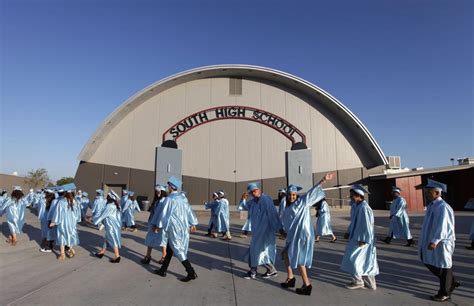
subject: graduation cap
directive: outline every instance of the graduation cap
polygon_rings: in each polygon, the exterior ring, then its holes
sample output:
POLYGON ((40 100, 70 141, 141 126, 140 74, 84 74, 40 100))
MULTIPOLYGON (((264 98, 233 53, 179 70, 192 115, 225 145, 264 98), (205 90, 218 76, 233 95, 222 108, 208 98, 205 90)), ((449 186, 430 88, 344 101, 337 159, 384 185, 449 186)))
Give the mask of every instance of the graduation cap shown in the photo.
POLYGON ((166 186, 158 184, 155 186, 155 190, 158 191, 166 191, 166 186))
POLYGON ((135 192, 131 191, 129 191, 128 195, 130 196, 134 196, 135 194, 135 192))
POLYGON ((224 197, 225 195, 224 191, 223 190, 219 190, 217 193, 220 197, 224 197))
POLYGON ((392 192, 402 193, 401 192, 402 189, 398 187, 394 186, 392 188, 392 192))
POLYGON ((283 189, 279 189, 278 192, 278 193, 282 193, 286 194, 286 189, 282 188, 283 189))
POLYGON ((288 193, 293 192, 297 192, 303 189, 302 188, 302 187, 291 184, 292 185, 289 185, 286 189, 288 193))
POLYGON ((259 184, 260 183, 254 182, 250 183, 247 186, 247 192, 252 192, 253 190, 260 189, 259 184))
POLYGON ((20 186, 13 186, 13 191, 22 191, 22 187, 20 186))
POLYGON ((83 193, 82 191, 82 196, 85 197, 89 196, 88 195, 88 193, 84 191, 83 193))
POLYGON ((447 185, 443 183, 430 179, 427 180, 427 186, 426 184, 425 188, 430 189, 436 189, 440 190, 445 193, 447 192, 447 185))
POLYGON ((369 194, 369 193, 362 185, 356 184, 355 186, 354 184, 350 190, 351 191, 358 194, 362 196, 365 196, 365 193, 369 194))
POLYGON ((171 176, 168 180, 168 185, 169 185, 174 189, 176 190, 181 188, 182 186, 182 181, 179 179, 173 176, 171 176))
POLYGON ((113 190, 109 190, 111 191, 108 193, 108 196, 114 200, 118 200, 119 198, 118 194, 114 191, 113 190))

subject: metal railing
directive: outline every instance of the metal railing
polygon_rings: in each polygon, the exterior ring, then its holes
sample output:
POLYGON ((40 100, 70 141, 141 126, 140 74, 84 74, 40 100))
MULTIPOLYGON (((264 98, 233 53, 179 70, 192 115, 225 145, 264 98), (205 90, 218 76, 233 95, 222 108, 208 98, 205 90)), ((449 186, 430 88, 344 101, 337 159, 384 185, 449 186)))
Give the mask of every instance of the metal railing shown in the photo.
POLYGON ((351 200, 349 199, 330 198, 329 198, 326 198, 326 201, 331 208, 333 208, 337 207, 342 208, 345 206, 349 206, 351 200))

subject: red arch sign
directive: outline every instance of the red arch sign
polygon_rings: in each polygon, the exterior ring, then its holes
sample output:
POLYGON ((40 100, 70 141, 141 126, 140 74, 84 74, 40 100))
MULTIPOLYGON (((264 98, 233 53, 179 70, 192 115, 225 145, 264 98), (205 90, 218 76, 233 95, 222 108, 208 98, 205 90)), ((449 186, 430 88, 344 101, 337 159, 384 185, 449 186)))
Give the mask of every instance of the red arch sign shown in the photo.
POLYGON ((286 120, 268 111, 246 106, 221 106, 203 110, 190 115, 176 123, 163 133, 163 142, 167 140, 172 140, 177 141, 177 139, 192 129, 204 124, 220 120, 247 120, 262 124, 274 129, 290 140, 293 144, 301 142, 306 144, 306 136, 292 124, 286 120))

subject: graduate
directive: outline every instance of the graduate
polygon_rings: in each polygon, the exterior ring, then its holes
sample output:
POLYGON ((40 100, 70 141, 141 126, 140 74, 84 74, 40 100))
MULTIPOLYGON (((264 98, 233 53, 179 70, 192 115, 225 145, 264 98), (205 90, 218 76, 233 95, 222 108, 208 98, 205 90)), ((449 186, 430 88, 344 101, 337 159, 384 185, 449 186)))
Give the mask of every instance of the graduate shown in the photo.
POLYGON ((35 201, 36 196, 36 192, 35 194, 34 189, 30 189, 28 194, 25 196, 26 206, 29 207, 33 205, 35 201))
MULTIPOLYGON (((215 228, 217 232, 223 234, 223 240, 231 240, 230 228, 229 215, 230 215, 229 208, 229 201, 225 198, 225 194, 223 191, 219 191, 214 194, 217 196, 215 201, 208 203, 205 202, 205 209, 211 209, 211 218, 210 223, 215 228)), ((210 237, 216 238, 218 235, 212 233, 212 228, 211 230, 210 237)))
POLYGON ((146 265, 150 263, 151 259, 152 259, 151 254, 153 248, 161 248, 162 253, 162 257, 158 262, 158 264, 162 264, 166 255, 166 249, 168 241, 167 235, 165 231, 161 230, 156 232, 153 223, 156 223, 156 218, 160 215, 163 208, 163 204, 165 199, 167 195, 167 187, 158 184, 155 188, 155 192, 152 206, 149 208, 150 214, 148 219, 147 230, 147 234, 145 240, 145 244, 147 247, 146 255, 141 261, 141 263, 146 265))
POLYGON ((229 202, 227 199, 223 190, 221 190, 217 192, 218 196, 218 200, 220 204, 221 208, 221 212, 218 216, 219 219, 222 224, 222 219, 224 224, 226 229, 222 228, 223 239, 222 237, 222 239, 226 241, 230 241, 232 237, 231 238, 230 227, 230 211, 229 202))
POLYGON ((113 248, 114 254, 114 258, 109 259, 111 263, 120 263, 120 255, 119 250, 121 247, 121 228, 122 222, 121 218, 120 205, 119 203, 120 199, 117 193, 112 190, 108 193, 106 200, 106 204, 104 208, 100 214, 96 215, 93 219, 93 224, 97 225, 101 224, 105 224, 105 240, 101 250, 94 255, 99 258, 99 259, 103 257, 105 253, 107 245, 113 248))
POLYGON ((58 192, 59 197, 54 209, 49 227, 52 228, 56 227, 56 244, 58 244, 60 248, 60 253, 57 257, 58 260, 64 260, 66 256, 69 258, 73 258, 75 254, 74 246, 79 244, 79 238, 77 230, 78 217, 77 210, 74 206, 76 205, 73 191, 76 186, 72 183, 61 186, 58 192))
POLYGON ((218 206, 218 197, 219 199, 217 192, 214 192, 212 196, 213 200, 214 201, 209 202, 205 201, 204 204, 206 210, 210 208, 211 213, 210 218, 208 225, 208 229, 206 236, 214 238, 217 238, 217 234, 213 234, 212 231, 215 225, 216 220, 217 216, 216 213, 216 209, 218 206))
POLYGON ((6 190, 0 190, 0 208, 1 208, 3 203, 8 199, 8 194, 6 190))
POLYGON ((387 244, 390 244, 392 239, 406 239, 407 241, 406 246, 411 246, 414 244, 414 240, 411 234, 409 227, 409 217, 408 217, 406 200, 400 196, 401 189, 397 187, 393 187, 392 192, 393 200, 390 207, 390 223, 388 236, 384 239, 381 240, 387 244))
POLYGON ((278 213, 281 220, 283 217, 284 211, 286 207, 286 197, 287 197, 285 189, 279 189, 278 192, 278 198, 279 208, 278 213))
POLYGON ((122 212, 123 212, 124 205, 125 205, 128 199, 129 195, 128 196, 129 191, 125 189, 123 189, 122 192, 122 197, 120 199, 120 204, 122 212))
POLYGON ((311 268, 313 259, 314 241, 314 229, 311 220, 310 210, 313 204, 324 198, 325 194, 321 187, 321 184, 332 179, 333 174, 326 174, 317 185, 313 187, 304 195, 298 197, 298 192, 303 188, 293 185, 289 185, 286 190, 287 191, 286 206, 282 220, 284 229, 286 233, 286 243, 282 255, 286 265, 288 274, 285 282, 280 284, 284 288, 293 288, 296 284, 296 280, 293 273, 293 269, 298 269, 301 275, 303 283, 302 287, 296 289, 296 293, 302 295, 311 295, 312 286, 307 273, 307 269, 311 268))
POLYGON ((17 245, 17 235, 21 234, 24 222, 24 210, 27 204, 26 200, 20 186, 14 186, 10 197, 3 200, 0 210, 0 215, 6 214, 7 223, 9 228, 10 233, 6 242, 13 246, 17 245), (21 213, 23 210, 23 214, 21 213))
POLYGON ((87 210, 90 204, 89 203, 88 193, 86 192, 82 192, 82 196, 80 200, 81 214, 81 221, 84 222, 85 222, 87 213, 87 210))
POLYGON ((352 281, 345 286, 350 289, 368 288, 376 291, 376 285, 375 276, 379 274, 379 269, 377 259, 374 234, 374 218, 372 210, 365 200, 365 194, 368 193, 361 185, 354 185, 350 191, 351 205, 351 222, 348 231, 344 237, 349 238, 341 265, 341 270, 352 274, 352 281))
POLYGON ((165 258, 160 269, 154 271, 160 276, 165 277, 173 254, 182 264, 185 268, 187 273, 186 277, 179 279, 183 282, 188 282, 197 278, 197 275, 190 262, 187 257, 189 242, 189 232, 195 232, 198 221, 184 193, 178 191, 182 186, 182 181, 172 175, 168 181, 168 195, 164 201, 162 210, 153 222, 156 232, 164 230, 168 236, 168 241, 165 258))
MULTIPOLYGON (((238 236, 241 238, 247 238, 249 233, 252 229, 251 228, 251 218, 250 211, 247 212, 247 217, 246 221, 243 226, 241 234, 238 236)), ((238 209, 239 211, 243 211, 247 200, 246 196, 245 198, 242 198, 239 204, 238 209)))
POLYGON ((461 284, 456 281, 452 271, 452 257, 455 247, 455 225, 454 212, 448 203, 446 203, 442 197, 442 193, 447 191, 447 185, 433 180, 429 179, 425 188, 428 198, 432 201, 428 204, 427 209, 423 222, 419 244, 419 251, 420 259, 430 272, 434 274, 440 280, 440 287, 436 295, 430 296, 433 301, 443 302, 449 300, 454 289, 461 284))
POLYGON ((262 276, 262 278, 270 278, 278 275, 274 266, 276 254, 276 247, 275 232, 280 232, 281 235, 284 235, 282 224, 272 199, 268 195, 263 194, 257 183, 250 183, 247 187, 247 192, 242 195, 240 205, 240 209, 249 211, 252 225, 252 236, 249 248, 244 258, 248 262, 250 270, 243 277, 247 279, 255 279, 257 275, 257 267, 262 265, 266 268, 266 272, 262 276), (248 194, 252 196, 251 200, 247 201, 248 194))
MULTIPOLYGON (((92 212, 92 219, 98 218, 102 213, 103 209, 105 209, 106 201, 106 199, 104 199, 104 191, 101 189, 97 189, 96 192, 96 197, 93 203, 92 202, 92 207, 90 207, 92 212)), ((98 229, 101 230, 105 227, 104 226, 100 221, 98 224, 98 229)))
POLYGON ((138 231, 135 224, 134 217, 135 212, 141 212, 134 192, 130 191, 128 191, 127 196, 125 203, 122 208, 122 221, 123 225, 122 229, 126 229, 130 228, 130 231, 134 232, 138 231))
POLYGON ((316 212, 317 221, 316 224, 316 237, 315 242, 319 242, 321 236, 325 236, 328 235, 332 236, 332 240, 329 242, 333 243, 337 241, 337 237, 333 234, 329 206, 325 198, 314 205, 316 212))
POLYGON ((49 253, 53 251, 54 236, 52 235, 52 231, 49 227, 49 222, 48 217, 52 204, 55 199, 55 192, 51 189, 45 189, 45 197, 40 199, 38 206, 38 218, 40 221, 42 241, 40 249, 41 252, 49 253))

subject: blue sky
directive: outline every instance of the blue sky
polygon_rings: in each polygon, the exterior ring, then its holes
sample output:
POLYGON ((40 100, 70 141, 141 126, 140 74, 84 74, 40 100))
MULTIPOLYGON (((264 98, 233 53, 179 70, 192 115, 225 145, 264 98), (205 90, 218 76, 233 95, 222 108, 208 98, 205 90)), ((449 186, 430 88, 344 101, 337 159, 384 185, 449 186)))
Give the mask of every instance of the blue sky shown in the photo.
POLYGON ((401 155, 403 167, 427 167, 449 165, 451 157, 474 156, 473 100, 473 1, 399 0, 393 1, 135 1, 44 1, 1 0, 1 44, 0 173, 18 171, 21 175, 34 168, 45 167, 54 179, 64 176, 74 176, 78 163, 76 159, 84 144, 106 116, 130 96, 150 84, 171 74, 199 66, 228 63, 254 64, 283 70, 308 80, 328 91, 352 110, 371 131, 387 155, 401 155))

